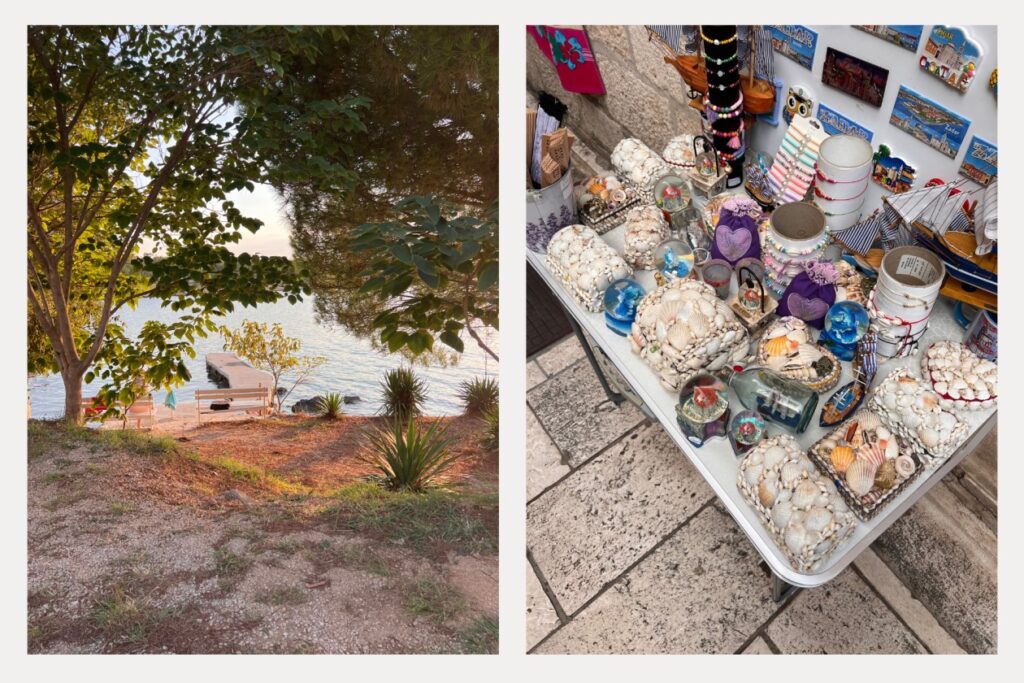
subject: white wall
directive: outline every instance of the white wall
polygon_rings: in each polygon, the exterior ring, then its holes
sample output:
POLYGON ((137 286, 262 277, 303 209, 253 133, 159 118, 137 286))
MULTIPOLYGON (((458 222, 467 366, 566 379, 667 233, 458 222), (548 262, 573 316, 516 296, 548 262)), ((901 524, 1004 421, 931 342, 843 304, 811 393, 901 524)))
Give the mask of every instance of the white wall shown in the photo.
MULTIPOLYGON (((904 159, 917 169, 916 189, 935 176, 948 181, 963 177, 958 172, 973 134, 997 145, 997 99, 987 85, 993 67, 997 66, 997 26, 962 26, 981 47, 982 55, 975 79, 966 93, 961 93, 919 68, 918 60, 932 27, 926 24, 916 54, 852 26, 807 26, 819 34, 812 69, 808 71, 793 60, 775 53, 775 75, 783 81, 782 96, 794 85, 801 85, 809 91, 814 101, 813 117, 817 117, 817 107, 820 102, 873 132, 871 145, 876 151, 880 143, 888 145, 894 156, 904 159), (955 160, 951 159, 890 124, 889 118, 901 84, 972 121, 955 160), (881 108, 876 108, 837 89, 825 85, 820 79, 828 46, 889 70, 889 76, 881 108)), ((753 128, 753 149, 774 157, 787 127, 780 115, 779 125, 774 127, 759 120, 753 128)), ((884 188, 870 181, 864 208, 864 215, 879 207, 884 188)))

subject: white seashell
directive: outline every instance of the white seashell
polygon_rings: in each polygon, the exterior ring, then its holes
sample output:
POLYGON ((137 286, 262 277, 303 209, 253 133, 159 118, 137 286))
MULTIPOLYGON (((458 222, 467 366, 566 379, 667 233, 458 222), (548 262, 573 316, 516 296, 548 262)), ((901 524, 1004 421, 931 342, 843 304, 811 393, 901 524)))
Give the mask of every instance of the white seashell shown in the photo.
POLYGON ((784 535, 784 541, 787 547, 793 554, 798 556, 803 554, 807 540, 807 534, 805 528, 802 524, 791 522, 786 528, 784 535))
POLYGON ((701 338, 707 335, 710 330, 710 324, 706 316, 699 311, 694 311, 690 316, 688 324, 693 335, 698 338, 701 338))
POLYGON ((856 418, 859 425, 864 429, 869 431, 876 430, 881 426, 881 421, 876 413, 867 410, 863 410, 857 413, 856 418))
POLYGON ((655 326, 655 331, 656 339, 660 342, 664 342, 667 336, 668 328, 665 322, 659 319, 655 326))
POLYGON ((895 463, 896 470, 899 475, 905 479, 912 475, 916 468, 916 466, 912 458, 907 455, 902 455, 896 458, 895 463))
POLYGON ((833 513, 824 507, 814 507, 808 511, 804 521, 804 526, 808 531, 820 533, 830 524, 833 518, 833 513))
POLYGON ((942 381, 936 381, 933 386, 935 391, 940 394, 946 394, 949 388, 946 382, 942 381))
POLYGON ((683 292, 677 289, 670 289, 665 291, 662 297, 662 302, 680 301, 683 300, 683 292))
POLYGON ((899 454, 899 450, 897 440, 893 438, 889 440, 888 439, 885 449, 886 458, 891 459, 896 458, 899 454))
POLYGON ((713 318, 716 314, 716 309, 714 305, 706 300, 701 299, 698 304, 700 312, 708 318, 713 318))
POLYGON ((818 486, 812 481, 805 479, 798 484, 794 490, 791 502, 795 508, 805 508, 814 504, 817 499, 819 491, 818 486))
POLYGON ((662 303, 658 306, 658 318, 668 326, 675 322, 678 314, 683 305, 682 301, 676 300, 671 300, 667 301, 663 299, 662 303))
POLYGON ((789 462, 782 466, 780 473, 781 480, 784 486, 790 487, 795 483, 797 479, 801 478, 803 474, 803 470, 794 462, 789 462))
POLYGON ((771 510, 771 519, 776 526, 781 529, 787 526, 791 518, 793 511, 793 505, 787 500, 783 499, 783 492, 778 495, 775 503, 771 510))
MULTIPOLYGON (((891 433, 884 426, 880 426, 875 429, 875 434, 879 440, 887 440, 891 438, 891 433)), ((868 429, 862 423, 862 428, 868 429)))
POLYGON ((766 468, 772 469, 787 458, 787 452, 781 447, 776 445, 768 448, 764 451, 764 464, 766 468))
POLYGON ((667 342, 677 350, 682 351, 686 349, 692 340, 692 335, 688 327, 682 324, 674 324, 668 331, 666 335, 667 342))
POLYGON ((938 431, 928 426, 922 426, 917 429, 917 436, 926 449, 932 450, 938 445, 940 437, 938 431))
POLYGON ((758 486, 758 498, 761 504, 767 509, 771 509, 778 495, 778 488, 775 482, 767 480, 762 480, 758 486))
POLYGON ((711 339, 705 347, 705 351, 709 356, 717 353, 721 346, 721 342, 717 339, 711 339))
POLYGON ((714 316, 713 321, 716 327, 720 328, 725 326, 727 321, 726 317, 720 313, 714 316))
POLYGON ((870 492, 874 484, 874 479, 877 468, 874 464, 866 460, 858 458, 851 464, 846 473, 846 478, 847 484, 852 491, 858 495, 862 496, 870 492))

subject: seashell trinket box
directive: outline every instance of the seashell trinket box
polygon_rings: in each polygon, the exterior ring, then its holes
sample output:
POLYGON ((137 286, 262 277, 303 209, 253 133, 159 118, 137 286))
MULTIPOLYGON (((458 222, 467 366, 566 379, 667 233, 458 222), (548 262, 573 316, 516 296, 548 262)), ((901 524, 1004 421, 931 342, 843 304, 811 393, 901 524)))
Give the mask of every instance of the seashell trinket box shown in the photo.
POLYGON ((661 157, 641 141, 635 138, 625 138, 616 145, 611 155, 610 160, 613 168, 616 172, 643 192, 650 193, 655 182, 663 176, 671 172, 670 168, 661 157))
POLYGON ((571 225, 563 228, 553 235, 547 247, 547 264, 552 273, 556 275, 572 295, 586 310, 595 313, 603 311, 603 296, 608 285, 615 281, 632 275, 632 270, 613 248, 606 243, 594 230, 582 225, 571 225))
POLYGON ((746 330, 726 304, 717 297, 713 288, 706 283, 692 279, 674 279, 648 294, 640 303, 630 337, 632 350, 643 358, 658 375, 663 387, 673 392, 702 370, 714 371, 728 363, 744 362, 750 355, 750 345, 746 330))
POLYGON ((841 372, 841 366, 837 358, 829 351, 811 342, 811 333, 804 321, 792 316, 785 316, 771 323, 758 343, 757 362, 783 376, 798 381, 816 392, 824 392, 837 385, 841 372))
POLYGON ((830 479, 820 473, 791 435, 778 435, 765 438, 751 449, 741 461, 738 469, 737 486, 760 517, 762 523, 773 535, 778 546, 798 572, 811 573, 819 569, 822 563, 855 529, 856 519, 830 479))
POLYGON ((998 391, 998 368, 996 364, 975 354, 963 344, 951 341, 942 341, 932 344, 922 356, 922 372, 925 379, 930 382, 932 390, 940 396, 940 403, 944 409, 964 412, 981 410, 996 407, 998 391))
POLYGON ((655 250, 660 243, 670 236, 670 228, 668 223, 665 219, 661 209, 652 205, 645 205, 631 209, 626 216, 624 242, 624 258, 628 264, 637 269, 649 270, 655 267, 655 250))
POLYGON ((877 414, 888 429, 902 437, 909 447, 927 467, 933 467, 946 459, 967 436, 968 428, 954 413, 942 407, 940 396, 926 386, 925 381, 911 377, 907 368, 899 368, 890 373, 873 391, 868 404, 871 411, 877 414))
POLYGON ((833 479, 839 492, 860 519, 869 520, 920 474, 922 469, 916 456, 902 443, 902 439, 887 428, 877 414, 868 410, 860 410, 850 420, 839 426, 810 448, 808 455, 822 474, 833 479))

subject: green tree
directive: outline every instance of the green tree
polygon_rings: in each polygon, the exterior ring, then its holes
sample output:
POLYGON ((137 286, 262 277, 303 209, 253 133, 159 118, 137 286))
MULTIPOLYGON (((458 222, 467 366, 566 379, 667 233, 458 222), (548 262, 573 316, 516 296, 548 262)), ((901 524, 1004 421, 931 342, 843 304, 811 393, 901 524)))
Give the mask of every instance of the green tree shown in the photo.
POLYGON ((498 36, 495 27, 453 26, 370 26, 346 28, 346 39, 329 46, 306 82, 306 96, 314 97, 323 92, 343 92, 366 97, 372 104, 359 113, 367 131, 344 139, 345 152, 358 176, 352 187, 339 192, 305 180, 275 182, 286 200, 295 257, 309 269, 318 315, 371 340, 380 348, 413 356, 442 350, 440 332, 458 333, 469 321, 497 326, 497 285, 478 290, 479 274, 486 284, 497 267, 489 264, 497 256, 498 136, 498 36), (480 251, 454 266, 441 260, 452 257, 454 231, 465 232, 480 251), (432 243, 414 255, 432 264, 421 269, 413 266, 398 243, 404 240, 412 249, 411 233, 432 243), (367 284, 381 273, 366 266, 376 260, 396 274, 398 282, 390 287, 367 284), (381 231, 379 242, 368 237, 356 243, 362 224, 381 231), (475 276, 468 306, 458 290, 475 276))
POLYGON ((344 145, 346 137, 365 129, 358 115, 367 100, 342 91, 310 93, 306 81, 323 52, 346 37, 340 29, 160 26, 47 26, 28 29, 28 298, 31 315, 30 339, 50 348, 30 352, 30 369, 54 368, 61 373, 65 390, 65 420, 80 420, 82 381, 104 378, 103 402, 130 404, 137 386, 170 386, 188 379, 184 356, 194 354, 192 342, 216 329, 214 319, 239 305, 250 306, 284 297, 294 302, 308 292, 307 275, 286 259, 235 253, 229 248, 240 240, 243 230, 258 231, 262 222, 243 215, 229 198, 231 192, 253 190, 256 183, 311 183, 324 192, 344 193, 357 178, 344 145), (155 297, 181 315, 174 323, 147 322, 139 338, 129 340, 115 320, 118 311, 145 296, 155 297))
POLYGON ((220 332, 224 339, 224 349, 234 353, 254 367, 269 372, 273 378, 272 396, 277 398, 281 382, 285 374, 291 374, 294 381, 277 403, 281 407, 294 389, 308 379, 312 372, 326 362, 326 358, 321 356, 310 357, 296 355, 301 348, 301 339, 286 336, 282 326, 278 323, 271 325, 245 320, 236 331, 222 325, 220 332))

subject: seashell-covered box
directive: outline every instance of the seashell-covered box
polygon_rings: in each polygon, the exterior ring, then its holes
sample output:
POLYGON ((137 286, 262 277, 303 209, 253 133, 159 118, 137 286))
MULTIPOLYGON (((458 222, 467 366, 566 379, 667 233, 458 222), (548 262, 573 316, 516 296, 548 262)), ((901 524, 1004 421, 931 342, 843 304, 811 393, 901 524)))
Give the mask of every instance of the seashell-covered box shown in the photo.
POLYGON ((869 410, 860 410, 849 420, 836 428, 809 449, 808 455, 822 473, 834 481, 838 490, 859 518, 866 520, 874 516, 922 472, 916 457, 901 441, 901 437, 893 433, 883 423, 879 415, 869 410))
POLYGON ((870 410, 878 414, 885 426, 905 440, 912 451, 918 455, 927 466, 932 467, 945 460, 967 436, 968 428, 954 413, 942 408, 940 396, 926 386, 925 382, 912 377, 906 368, 899 368, 891 373, 873 390, 869 403, 870 410))
POLYGON ((618 143, 614 149, 610 158, 613 169, 623 177, 640 189, 646 191, 652 190, 655 182, 663 176, 669 174, 671 170, 661 157, 641 141, 635 138, 625 138, 618 143))
POLYGON ((729 362, 743 362, 750 356, 750 345, 746 330, 723 300, 718 299, 713 288, 705 282, 689 279, 675 279, 648 294, 640 303, 630 337, 632 350, 637 353, 654 369, 665 388, 673 392, 700 371, 717 369, 729 362))
POLYGON ((757 359, 758 363, 767 367, 781 375, 798 381, 816 392, 824 392, 836 385, 840 376, 841 368, 839 361, 831 352, 813 343, 806 323, 800 319, 789 315, 772 322, 758 344, 757 359))
POLYGON ((547 246, 547 264, 552 273, 557 276, 578 302, 589 311, 595 313, 603 311, 603 295, 608 285, 615 280, 632 275, 632 270, 613 248, 606 243, 594 230, 582 225, 571 225, 563 228, 553 235, 547 246))
POLYGON ((941 404, 944 409, 963 412, 987 409, 996 406, 998 391, 998 369, 996 364, 975 354, 962 343, 950 341, 942 341, 932 344, 922 356, 922 373, 925 380, 930 382, 931 388, 939 395, 941 404))
POLYGON ((797 570, 806 573, 817 571, 823 562, 853 531, 856 525, 855 517, 830 480, 819 472, 791 435, 777 435, 766 438, 751 449, 739 464, 737 486, 760 517, 763 525, 772 533, 778 546, 797 570))
POLYGON ((624 257, 627 263, 638 269, 653 269, 655 262, 655 250, 660 243, 669 237, 670 233, 669 225, 660 209, 652 204, 631 209, 626 216, 624 242, 624 257))

